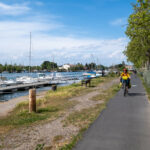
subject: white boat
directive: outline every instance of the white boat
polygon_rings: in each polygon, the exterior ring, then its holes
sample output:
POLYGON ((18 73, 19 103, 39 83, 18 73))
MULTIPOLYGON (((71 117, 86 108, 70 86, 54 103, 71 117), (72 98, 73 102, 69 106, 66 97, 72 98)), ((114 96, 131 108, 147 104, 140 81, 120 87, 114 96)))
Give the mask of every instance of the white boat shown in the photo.
POLYGON ((65 84, 67 82, 63 80, 54 80, 56 79, 50 81, 51 84, 65 84))
POLYGON ((53 78, 52 76, 48 76, 44 74, 46 73, 38 73, 38 81, 40 82, 50 80, 54 79, 53 78))
POLYGON ((23 77, 16 78, 16 82, 22 82, 23 84, 27 84, 34 83, 38 82, 38 79, 37 78, 33 78, 28 76, 21 76, 23 77))
POLYGON ((3 80, 3 84, 7 86, 17 85, 15 84, 17 83, 13 80, 12 79, 4 81, 3 80))
POLYGON ((96 72, 90 71, 92 72, 89 72, 83 73, 83 76, 87 78, 95 78, 96 76, 96 72))
POLYGON ((111 72, 108 70, 104 70, 106 76, 107 75, 111 72))
POLYGON ((0 86, 3 86, 4 85, 4 81, 0 79, 0 86))
POLYGON ((102 76, 102 71, 100 70, 98 71, 96 71, 96 77, 98 77, 102 76))

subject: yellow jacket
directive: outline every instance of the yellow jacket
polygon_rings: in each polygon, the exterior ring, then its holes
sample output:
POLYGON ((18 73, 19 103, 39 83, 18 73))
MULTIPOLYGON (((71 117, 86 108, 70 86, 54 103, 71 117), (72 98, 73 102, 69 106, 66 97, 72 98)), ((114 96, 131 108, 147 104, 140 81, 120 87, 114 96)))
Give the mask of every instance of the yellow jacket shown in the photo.
POLYGON ((130 74, 128 73, 124 73, 124 71, 121 75, 121 78, 124 80, 128 80, 126 79, 130 78, 130 74))

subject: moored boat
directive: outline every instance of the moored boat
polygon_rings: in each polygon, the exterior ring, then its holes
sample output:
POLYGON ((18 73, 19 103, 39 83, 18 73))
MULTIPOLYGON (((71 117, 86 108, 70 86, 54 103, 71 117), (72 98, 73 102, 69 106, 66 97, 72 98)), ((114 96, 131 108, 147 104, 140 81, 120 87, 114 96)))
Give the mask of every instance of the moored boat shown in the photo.
POLYGON ((19 82, 24 84, 28 84, 38 82, 38 79, 37 78, 33 78, 28 76, 21 76, 23 77, 16 78, 16 82, 19 82))
POLYGON ((3 81, 3 85, 10 86, 16 85, 16 82, 14 80, 10 79, 10 80, 3 81))
POLYGON ((89 72, 83 73, 83 76, 86 78, 95 78, 96 76, 96 72, 90 71, 89 72))
POLYGON ((52 76, 45 75, 45 73, 38 73, 38 81, 40 82, 50 80, 54 79, 53 78, 52 76))

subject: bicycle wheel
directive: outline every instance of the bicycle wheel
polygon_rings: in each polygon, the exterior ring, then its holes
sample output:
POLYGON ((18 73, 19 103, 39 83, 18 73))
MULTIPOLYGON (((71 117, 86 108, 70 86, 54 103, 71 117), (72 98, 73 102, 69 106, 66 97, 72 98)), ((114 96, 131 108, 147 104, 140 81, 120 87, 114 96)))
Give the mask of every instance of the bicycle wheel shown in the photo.
POLYGON ((124 89, 124 96, 126 96, 126 86, 124 89))
POLYGON ((124 86, 124 96, 126 96, 128 91, 127 89, 128 87, 127 88, 127 83, 125 81, 124 86))

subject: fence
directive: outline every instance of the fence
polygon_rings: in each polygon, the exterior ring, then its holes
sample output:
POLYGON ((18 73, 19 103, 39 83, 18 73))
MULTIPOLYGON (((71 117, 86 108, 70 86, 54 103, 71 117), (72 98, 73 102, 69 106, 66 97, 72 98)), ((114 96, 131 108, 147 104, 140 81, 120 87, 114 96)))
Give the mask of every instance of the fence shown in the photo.
POLYGON ((146 71, 143 72, 143 77, 146 84, 150 87, 150 70, 146 71))

